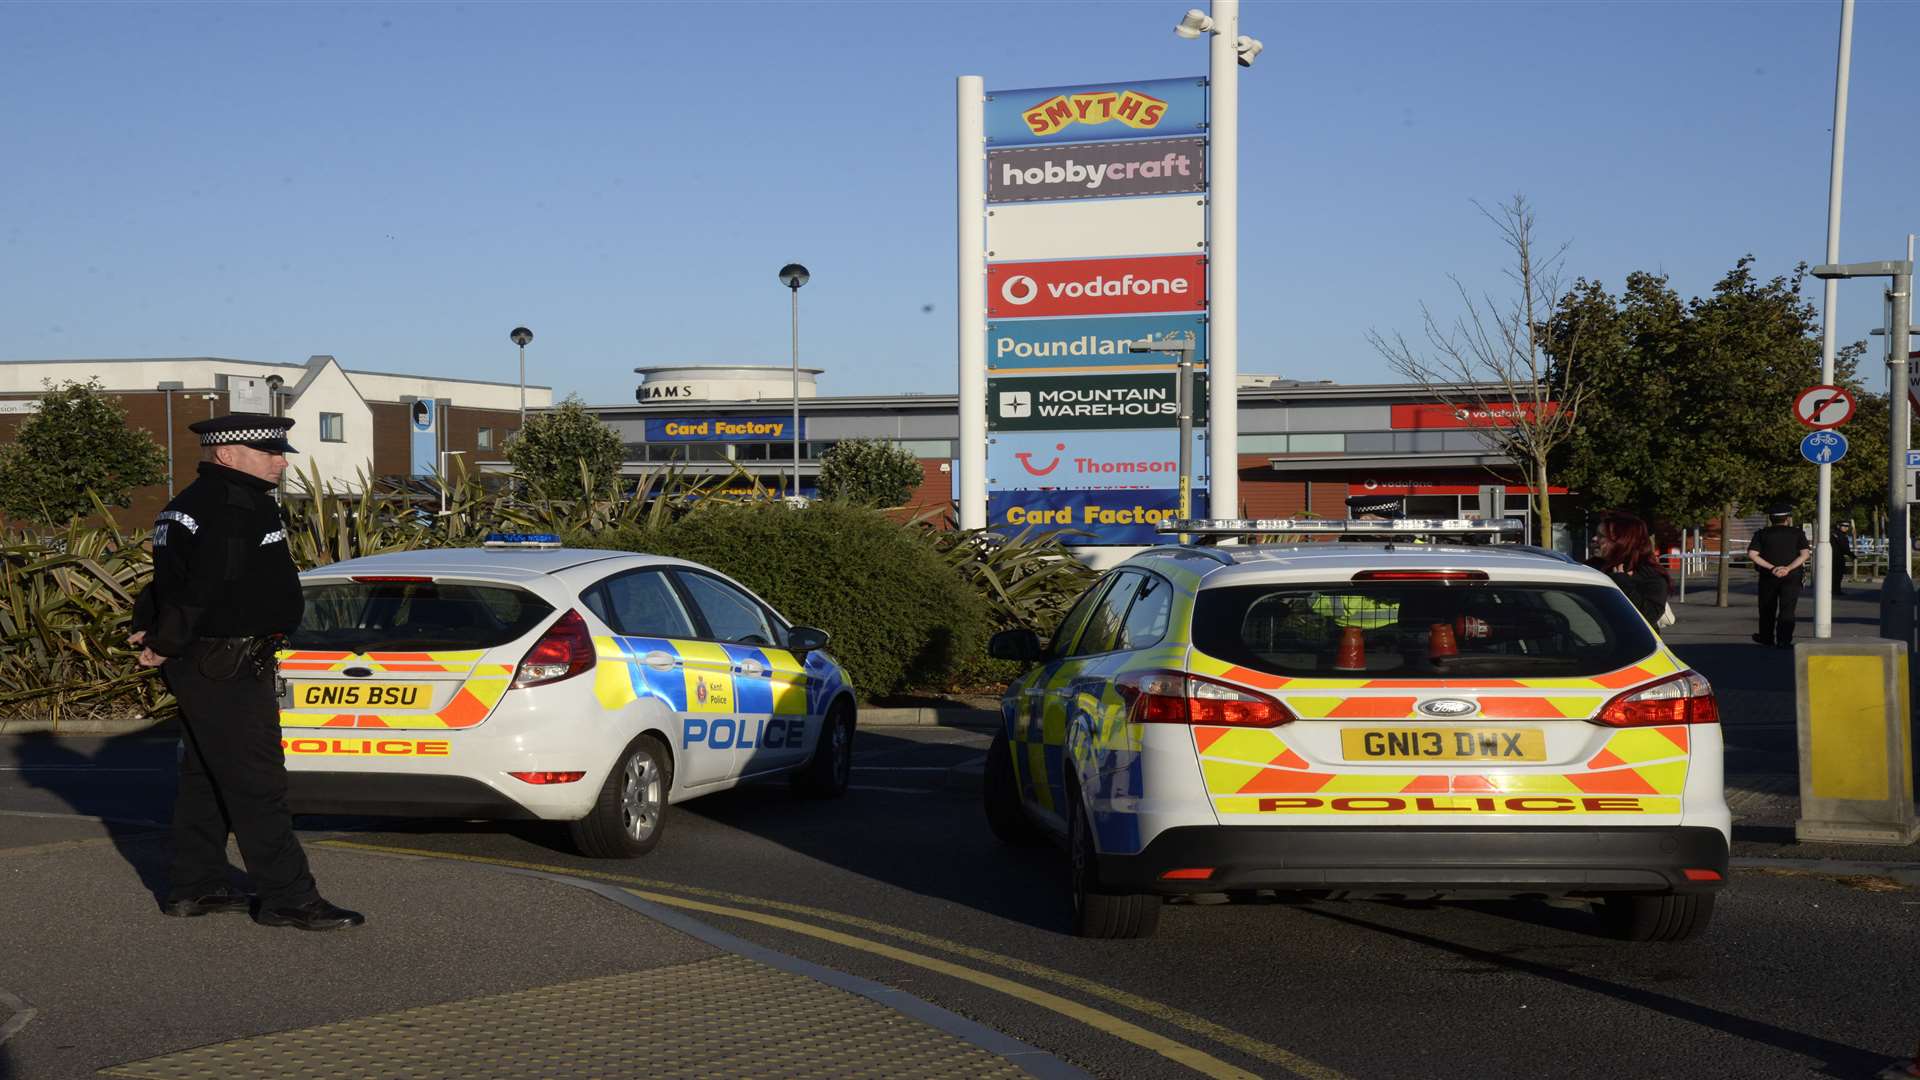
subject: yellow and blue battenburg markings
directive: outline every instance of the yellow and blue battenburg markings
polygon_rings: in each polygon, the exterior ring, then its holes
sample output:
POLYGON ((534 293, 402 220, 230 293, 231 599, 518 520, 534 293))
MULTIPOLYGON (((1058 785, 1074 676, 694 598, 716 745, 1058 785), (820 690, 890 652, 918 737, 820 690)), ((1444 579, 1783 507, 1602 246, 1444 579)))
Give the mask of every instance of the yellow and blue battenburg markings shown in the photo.
POLYGON ((734 644, 666 638, 596 636, 596 693, 602 705, 614 710, 640 698, 657 698, 674 712, 790 716, 820 714, 845 684, 837 665, 820 653, 809 654, 804 668, 786 651, 734 644))

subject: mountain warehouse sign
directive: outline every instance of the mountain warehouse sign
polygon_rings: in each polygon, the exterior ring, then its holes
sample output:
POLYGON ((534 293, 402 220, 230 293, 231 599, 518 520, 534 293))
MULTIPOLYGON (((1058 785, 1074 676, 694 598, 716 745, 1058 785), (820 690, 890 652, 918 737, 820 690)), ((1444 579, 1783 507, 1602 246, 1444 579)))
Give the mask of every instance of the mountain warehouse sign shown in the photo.
MULTIPOLYGON (((1158 373, 1055 377, 1027 376, 989 378, 988 383, 988 425, 990 431, 1037 431, 1070 429, 1177 428, 1178 408, 1175 373, 1158 373)), ((1206 395, 1203 386, 1197 394, 1195 425, 1205 424, 1206 395)))

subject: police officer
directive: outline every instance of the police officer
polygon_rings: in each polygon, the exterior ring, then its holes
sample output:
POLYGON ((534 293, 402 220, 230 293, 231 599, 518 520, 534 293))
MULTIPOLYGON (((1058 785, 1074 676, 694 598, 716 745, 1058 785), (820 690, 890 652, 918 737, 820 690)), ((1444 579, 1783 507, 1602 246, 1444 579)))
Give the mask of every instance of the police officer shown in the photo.
POLYGON ((226 857, 227 835, 234 835, 258 894, 252 917, 264 925, 328 931, 361 925, 364 917, 321 899, 291 822, 275 685, 274 653, 280 638, 299 624, 304 602, 287 543, 285 523, 273 495, 293 448, 285 441, 292 419, 239 413, 190 425, 204 448, 198 478, 175 497, 157 517, 153 535, 154 579, 136 603, 130 644, 141 649, 140 664, 160 668, 180 707, 184 736, 172 830, 172 863, 164 914, 183 917, 250 910, 249 897, 231 888, 226 857))
POLYGON ((1792 505, 1779 501, 1767 508, 1769 524, 1757 532, 1750 542, 1747 553, 1758 573, 1758 606, 1759 630, 1751 637, 1757 644, 1790 648, 1795 626, 1795 612, 1802 585, 1802 569, 1811 556, 1811 544, 1803 530, 1792 523, 1792 505))

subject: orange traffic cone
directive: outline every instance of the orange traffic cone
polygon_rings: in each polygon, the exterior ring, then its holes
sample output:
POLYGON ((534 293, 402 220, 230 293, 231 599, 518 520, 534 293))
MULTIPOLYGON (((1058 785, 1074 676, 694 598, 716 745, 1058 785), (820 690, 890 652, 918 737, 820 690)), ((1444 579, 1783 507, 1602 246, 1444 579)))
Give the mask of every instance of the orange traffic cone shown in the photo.
POLYGON ((1366 671, 1365 647, 1363 633, 1359 627, 1347 627, 1342 630, 1336 659, 1333 666, 1335 670, 1352 671, 1366 671))
POLYGON ((1457 656, 1459 652, 1453 626, 1445 622, 1431 624, 1430 630, 1430 639, 1429 648, 1430 658, 1437 659, 1444 657, 1457 656))

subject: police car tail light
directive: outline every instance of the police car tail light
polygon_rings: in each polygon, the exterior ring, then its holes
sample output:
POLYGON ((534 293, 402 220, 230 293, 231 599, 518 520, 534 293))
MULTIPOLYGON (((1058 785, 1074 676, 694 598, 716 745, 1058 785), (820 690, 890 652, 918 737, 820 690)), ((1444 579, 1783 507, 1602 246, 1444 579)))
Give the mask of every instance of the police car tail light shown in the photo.
POLYGON ((1594 722, 1611 727, 1628 727, 1691 724, 1715 724, 1719 722, 1717 702, 1709 681, 1696 672, 1686 671, 1646 687, 1625 692, 1610 700, 1594 718, 1594 722))
POLYGON ((1116 687, 1129 706, 1130 723, 1164 723, 1254 727, 1271 727, 1290 722, 1296 718, 1277 700, 1238 686, 1177 672, 1155 671, 1128 674, 1117 680, 1116 687))
POLYGON ((512 687, 522 688, 555 682, 590 670, 595 664, 596 654, 592 638, 583 618, 576 611, 568 610, 544 633, 518 665, 512 687))
POLYGON ((1352 581, 1489 581, 1488 573, 1478 570, 1367 570, 1357 572, 1352 576, 1352 581))

